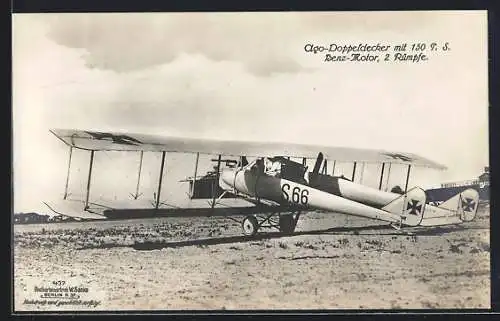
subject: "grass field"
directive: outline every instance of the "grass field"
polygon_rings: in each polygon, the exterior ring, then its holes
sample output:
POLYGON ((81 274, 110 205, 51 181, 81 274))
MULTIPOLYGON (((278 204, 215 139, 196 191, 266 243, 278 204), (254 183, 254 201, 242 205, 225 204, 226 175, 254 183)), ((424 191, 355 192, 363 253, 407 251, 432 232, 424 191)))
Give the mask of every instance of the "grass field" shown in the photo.
POLYGON ((312 213, 302 216, 294 235, 283 237, 271 230, 265 230, 254 238, 242 237, 239 223, 224 218, 160 218, 156 219, 26 225, 15 225, 14 230, 14 289, 16 310, 82 310, 247 309, 372 309, 490 308, 489 207, 480 211, 475 221, 458 226, 398 231, 376 221, 330 213, 312 213), (68 284, 88 288, 85 298, 96 301, 89 305, 50 305, 29 301, 39 296, 34 287, 46 286, 55 280, 62 280, 68 284))

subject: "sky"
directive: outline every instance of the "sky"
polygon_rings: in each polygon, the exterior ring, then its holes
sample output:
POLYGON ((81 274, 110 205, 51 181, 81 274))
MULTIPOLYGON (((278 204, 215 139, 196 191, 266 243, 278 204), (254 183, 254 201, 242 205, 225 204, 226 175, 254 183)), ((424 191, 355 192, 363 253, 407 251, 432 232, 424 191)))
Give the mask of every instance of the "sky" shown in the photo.
MULTIPOLYGON (((84 129, 205 138, 261 141, 277 141, 381 149, 415 153, 448 166, 448 171, 437 173, 419 169, 412 172, 412 184, 429 185, 477 177, 488 163, 487 21, 485 11, 449 12, 421 12, 212 13, 13 14, 13 81, 14 211, 44 211, 42 200, 60 198, 64 190, 69 148, 48 132, 50 128, 84 129), (448 43, 452 50, 437 54, 431 53, 428 61, 420 63, 345 63, 323 62, 324 55, 304 52, 305 44, 340 44, 377 43, 395 45, 407 42, 448 43)), ((120 196, 133 191, 138 156, 108 153, 97 160, 100 172, 94 177, 105 186, 97 194, 122 187, 126 176, 128 181, 120 196), (122 167, 107 164, 111 162, 129 162, 122 167)), ((194 157, 169 155, 166 168, 183 172, 174 177, 192 175, 194 157)), ((75 167, 71 182, 73 187, 82 190, 89 157, 82 152, 80 165, 75 167)), ((157 155, 151 155, 151 180, 157 175, 157 155)), ((165 195, 179 183, 171 179, 165 195)), ((145 178, 143 184, 145 188, 157 184, 145 178)), ((352 166, 347 164, 345 168, 348 177, 352 166)), ((369 171, 374 178, 378 167, 369 171)))

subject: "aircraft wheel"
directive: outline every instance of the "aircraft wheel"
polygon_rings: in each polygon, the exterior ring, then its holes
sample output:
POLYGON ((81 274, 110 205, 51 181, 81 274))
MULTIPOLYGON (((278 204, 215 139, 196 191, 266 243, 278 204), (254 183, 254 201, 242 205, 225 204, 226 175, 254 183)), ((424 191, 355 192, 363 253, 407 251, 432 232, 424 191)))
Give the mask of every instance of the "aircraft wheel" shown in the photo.
POLYGON ((294 232, 295 226, 295 221, 292 214, 287 214, 285 215, 281 215, 279 218, 279 224, 280 232, 287 234, 291 234, 294 232))
POLYGON ((243 233, 248 236, 253 236, 257 233, 259 226, 256 217, 249 215, 251 216, 248 216, 243 220, 242 225, 243 233))

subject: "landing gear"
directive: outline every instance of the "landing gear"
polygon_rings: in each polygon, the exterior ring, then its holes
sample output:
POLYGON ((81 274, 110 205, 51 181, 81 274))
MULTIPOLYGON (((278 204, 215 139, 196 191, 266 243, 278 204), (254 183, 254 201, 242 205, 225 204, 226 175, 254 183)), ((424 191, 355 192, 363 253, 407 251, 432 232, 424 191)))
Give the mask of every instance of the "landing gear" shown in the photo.
POLYGON ((280 215, 279 220, 279 231, 285 234, 291 234, 295 231, 296 222, 292 214, 287 214, 285 215, 280 215))
POLYGON ((293 233, 295 229, 298 220, 300 216, 300 211, 295 216, 295 218, 293 214, 276 214, 274 213, 267 216, 263 217, 256 215, 250 215, 245 218, 241 224, 244 235, 249 236, 253 236, 257 234, 258 230, 262 227, 274 228, 278 229, 282 233, 288 235, 293 233), (278 215, 278 220, 276 220, 276 215, 278 215))
POLYGON ((242 229, 244 234, 248 236, 253 236, 257 233, 259 226, 259 224, 256 217, 250 215, 245 218, 242 223, 242 229))

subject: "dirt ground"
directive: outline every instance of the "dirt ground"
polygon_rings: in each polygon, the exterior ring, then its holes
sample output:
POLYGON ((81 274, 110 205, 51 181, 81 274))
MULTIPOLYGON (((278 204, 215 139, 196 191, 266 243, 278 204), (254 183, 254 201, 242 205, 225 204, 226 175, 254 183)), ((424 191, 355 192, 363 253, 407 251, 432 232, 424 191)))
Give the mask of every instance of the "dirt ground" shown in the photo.
POLYGON ((480 211, 475 221, 458 226, 398 231, 378 222, 331 213, 312 213, 302 216, 295 235, 283 237, 269 229, 251 239, 241 236, 240 224, 225 218, 161 218, 142 220, 18 225, 14 227, 14 301, 16 311, 68 310, 148 310, 193 309, 379 309, 490 308, 490 264, 489 207, 480 211), (73 299, 62 298, 57 295, 74 295, 73 299))

